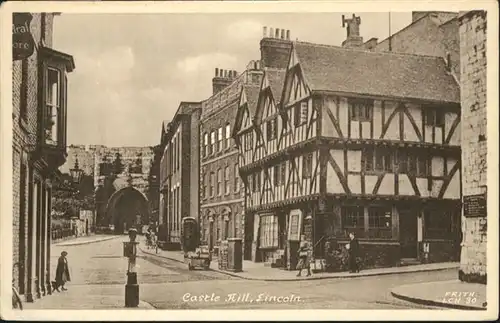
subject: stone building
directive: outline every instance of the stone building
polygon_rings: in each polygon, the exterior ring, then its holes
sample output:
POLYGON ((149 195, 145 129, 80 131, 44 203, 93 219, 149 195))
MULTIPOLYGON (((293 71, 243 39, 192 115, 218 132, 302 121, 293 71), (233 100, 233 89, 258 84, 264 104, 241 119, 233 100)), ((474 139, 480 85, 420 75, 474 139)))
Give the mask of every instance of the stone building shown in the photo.
POLYGON ((162 137, 164 148, 160 162, 159 177, 159 189, 160 193, 159 200, 159 240, 166 249, 181 249, 181 242, 182 218, 193 217, 198 221, 199 207, 199 123, 201 111, 199 102, 181 102, 179 107, 171 122, 169 122, 162 137))
POLYGON ((32 19, 28 21, 29 30, 36 45, 31 57, 13 61, 13 111, 12 115, 13 127, 13 247, 12 253, 14 266, 13 273, 14 285, 29 303, 51 292, 50 279, 55 274, 50 272, 51 219, 50 214, 51 206, 52 184, 58 169, 66 160, 66 148, 67 110, 67 91, 68 75, 75 67, 73 57, 52 48, 54 13, 21 13, 32 19))
POLYGON ((298 242, 306 239, 313 247, 313 257, 318 260, 324 257, 324 242, 347 244, 349 232, 355 232, 359 238, 366 267, 393 266, 403 263, 448 261, 458 258, 460 221, 460 93, 450 62, 436 56, 366 51, 359 35, 360 17, 344 18, 348 36, 341 47, 293 41, 286 68, 281 93, 275 93, 279 79, 273 71, 266 71, 261 86, 256 111, 252 111, 242 101, 237 115, 235 137, 239 150, 239 170, 245 186, 245 222, 252 225, 245 227, 245 235, 251 235, 253 260, 266 262, 290 269, 295 268, 298 242))
POLYGON ((121 232, 133 226, 138 227, 149 224, 151 217, 151 207, 148 196, 150 181, 150 171, 153 160, 153 147, 108 147, 101 145, 69 145, 68 150, 68 155, 66 163, 60 167, 61 173, 68 173, 70 169, 74 167, 78 160, 78 166, 84 170, 84 175, 91 176, 93 181, 95 204, 96 226, 101 227, 113 226, 116 232, 121 232))
POLYGON ((462 222, 463 238, 459 279, 465 281, 486 283, 487 274, 486 270, 487 220, 486 204, 487 198, 487 99, 486 89, 487 83, 486 77, 487 71, 486 51, 487 31, 487 13, 483 11, 471 11, 461 13, 459 18, 460 28, 461 86, 462 122, 462 185, 463 203, 462 222))

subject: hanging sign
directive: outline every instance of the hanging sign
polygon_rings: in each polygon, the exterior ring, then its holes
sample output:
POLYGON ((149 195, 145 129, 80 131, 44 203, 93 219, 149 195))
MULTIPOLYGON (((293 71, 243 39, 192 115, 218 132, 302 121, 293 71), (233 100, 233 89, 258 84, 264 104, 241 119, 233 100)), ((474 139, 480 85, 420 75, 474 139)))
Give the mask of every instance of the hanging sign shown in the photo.
POLYGON ((13 50, 13 60, 22 60, 27 58, 31 56, 34 52, 35 44, 33 37, 30 30, 30 24, 33 18, 32 14, 28 13, 13 13, 13 24, 12 28, 13 36, 12 42, 13 50))

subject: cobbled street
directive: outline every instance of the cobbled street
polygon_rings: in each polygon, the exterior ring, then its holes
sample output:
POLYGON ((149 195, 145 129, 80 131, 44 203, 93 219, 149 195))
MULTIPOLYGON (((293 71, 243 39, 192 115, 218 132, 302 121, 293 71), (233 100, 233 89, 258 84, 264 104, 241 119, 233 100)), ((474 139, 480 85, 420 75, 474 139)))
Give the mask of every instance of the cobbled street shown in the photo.
MULTIPOLYGON (((344 279, 333 279, 302 281, 251 281, 232 277, 218 272, 198 270, 189 271, 186 265, 175 261, 139 252, 138 262, 138 278, 140 286, 140 299, 158 309, 300 309, 381 309, 430 308, 399 300, 391 296, 390 289, 399 285, 422 282, 453 279, 456 274, 455 270, 390 275, 344 279), (271 297, 290 296, 291 302, 278 302, 271 297), (238 295, 242 297, 237 302, 238 295)), ((63 249, 67 251, 72 277, 68 289, 79 289, 85 287, 85 293, 96 296, 101 295, 104 299, 108 295, 118 296, 123 295, 126 278, 127 258, 122 257, 122 242, 128 238, 124 236, 111 240, 84 245, 60 247, 52 246, 52 263, 55 264, 57 257, 63 249)), ((80 305, 76 304, 74 309, 78 309, 80 305)), ((142 236, 139 242, 144 243, 142 236)))

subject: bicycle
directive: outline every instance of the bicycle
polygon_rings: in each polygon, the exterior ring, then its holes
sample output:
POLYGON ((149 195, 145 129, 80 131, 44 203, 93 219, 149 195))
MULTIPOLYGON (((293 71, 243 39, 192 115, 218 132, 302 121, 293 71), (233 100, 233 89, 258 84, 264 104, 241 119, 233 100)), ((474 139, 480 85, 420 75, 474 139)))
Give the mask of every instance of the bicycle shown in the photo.
MULTIPOLYGON (((21 298, 17 289, 15 286, 15 281, 13 277, 12 282, 12 305, 13 309, 18 309, 23 310, 23 306, 21 298)), ((13 268, 13 276, 14 274, 14 269, 17 265, 19 269, 22 265, 21 264, 17 262, 18 263, 14 263, 13 268)))

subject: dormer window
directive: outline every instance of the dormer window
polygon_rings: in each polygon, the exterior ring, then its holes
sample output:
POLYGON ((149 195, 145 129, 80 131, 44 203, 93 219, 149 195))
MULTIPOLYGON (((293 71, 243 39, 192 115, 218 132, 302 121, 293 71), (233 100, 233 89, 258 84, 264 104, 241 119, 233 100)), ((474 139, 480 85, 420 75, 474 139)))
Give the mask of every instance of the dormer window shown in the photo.
POLYGON ((444 125, 444 115, 443 111, 442 111, 437 108, 431 107, 425 109, 425 124, 428 126, 439 127, 443 127, 444 125))
POLYGON ((360 121, 364 122, 366 121, 370 121, 372 116, 373 102, 373 100, 350 99, 349 102, 349 106, 351 117, 350 121, 360 121))

